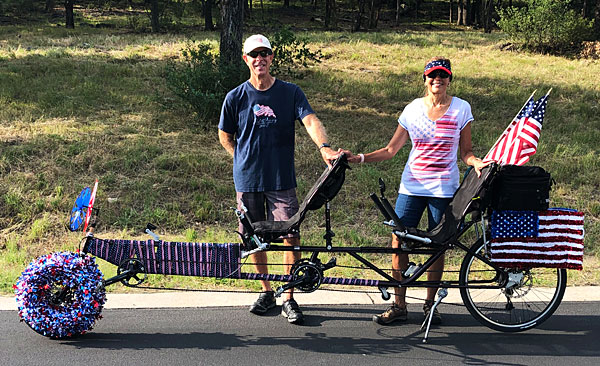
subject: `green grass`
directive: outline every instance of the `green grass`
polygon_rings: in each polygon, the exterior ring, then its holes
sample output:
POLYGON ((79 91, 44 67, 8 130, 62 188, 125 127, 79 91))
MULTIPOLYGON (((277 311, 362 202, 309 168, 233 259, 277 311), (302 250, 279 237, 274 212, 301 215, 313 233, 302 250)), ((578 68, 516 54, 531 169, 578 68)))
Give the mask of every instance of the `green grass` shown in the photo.
MULTIPOLYGON (((180 106, 166 90, 163 72, 168 60, 176 60, 188 40, 209 40, 215 44, 219 34, 189 30, 184 34, 134 34, 123 29, 79 27, 72 31, 43 23, 38 25, 0 26, 0 291, 7 293, 24 266, 35 256, 55 250, 76 248, 81 236, 65 232, 66 217, 78 192, 98 178, 100 183, 96 205, 101 209, 98 236, 106 238, 137 238, 148 221, 159 225, 158 233, 171 240, 237 242, 235 217, 228 208, 235 205, 231 159, 217 142, 216 127, 208 132, 196 127, 190 110, 180 106)), ((599 284, 598 273, 600 198, 596 188, 600 186, 599 152, 600 128, 599 110, 600 90, 593 78, 583 76, 600 74, 600 65, 596 62, 498 50, 503 35, 445 29, 434 31, 398 31, 361 33, 331 32, 301 32, 311 49, 323 51, 323 62, 308 69, 299 83, 328 131, 332 144, 360 154, 384 146, 393 134, 401 108, 424 92, 420 76, 424 61, 435 54, 451 57, 456 77, 450 92, 470 102, 474 110, 473 139, 476 154, 484 155, 534 89, 540 94, 553 87, 538 152, 530 163, 545 167, 557 182, 551 194, 552 205, 578 208, 586 213, 586 263, 584 272, 569 271, 574 284, 599 284)), ((378 177, 386 179, 390 198, 396 189, 409 149, 405 147, 391 161, 354 167, 332 205, 336 245, 388 245, 389 233, 367 195, 376 190, 378 177)), ((298 172, 299 194, 302 198, 324 168, 314 144, 300 125, 297 129, 296 166, 298 172)), ((310 214, 302 228, 305 244, 322 244, 323 213, 310 214)), ((188 286, 231 286, 221 281, 154 276, 149 283, 188 286)), ((115 271, 114 266, 103 264, 101 269, 109 275, 115 271)), ((373 259, 387 268, 387 256, 373 259)), ((451 267, 459 265, 459 258, 448 261, 451 267)), ((358 274, 349 269, 340 273, 351 276, 358 274)), ((249 288, 256 288, 257 283, 242 283, 249 288)), ((350 259, 341 256, 340 263, 350 263, 350 259)), ((279 254, 274 254, 273 261, 280 262, 279 254)))

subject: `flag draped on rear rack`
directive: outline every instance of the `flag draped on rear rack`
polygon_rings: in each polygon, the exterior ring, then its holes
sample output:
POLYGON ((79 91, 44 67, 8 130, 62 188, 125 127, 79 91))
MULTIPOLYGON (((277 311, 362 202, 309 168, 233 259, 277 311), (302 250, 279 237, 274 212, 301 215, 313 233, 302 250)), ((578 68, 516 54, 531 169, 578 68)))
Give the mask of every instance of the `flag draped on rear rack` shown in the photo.
POLYGON ((547 103, 548 97, 551 91, 551 88, 545 96, 536 101, 533 97, 535 90, 525 104, 487 154, 483 161, 494 161, 501 165, 522 165, 529 161, 529 157, 536 153, 547 103))
POLYGON ((581 271, 583 263, 584 241, 584 214, 575 210, 554 208, 544 211, 493 211, 492 221, 491 261, 505 267, 542 267, 576 269, 581 271))

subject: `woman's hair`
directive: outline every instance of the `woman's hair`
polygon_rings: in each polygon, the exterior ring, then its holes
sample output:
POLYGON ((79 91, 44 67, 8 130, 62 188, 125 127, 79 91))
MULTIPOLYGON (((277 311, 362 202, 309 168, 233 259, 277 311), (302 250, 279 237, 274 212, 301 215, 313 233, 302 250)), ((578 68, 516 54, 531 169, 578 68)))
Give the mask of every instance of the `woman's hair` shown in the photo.
MULTIPOLYGON (((436 56, 431 58, 425 62, 425 66, 434 61, 443 61, 447 62, 451 67, 451 62, 448 58, 440 56, 436 56)), ((425 87, 424 93, 424 97, 428 95, 428 89, 429 88, 425 87)), ((425 81, 425 76, 423 73, 423 81, 425 81)), ((451 78, 450 81, 452 80, 451 78)))

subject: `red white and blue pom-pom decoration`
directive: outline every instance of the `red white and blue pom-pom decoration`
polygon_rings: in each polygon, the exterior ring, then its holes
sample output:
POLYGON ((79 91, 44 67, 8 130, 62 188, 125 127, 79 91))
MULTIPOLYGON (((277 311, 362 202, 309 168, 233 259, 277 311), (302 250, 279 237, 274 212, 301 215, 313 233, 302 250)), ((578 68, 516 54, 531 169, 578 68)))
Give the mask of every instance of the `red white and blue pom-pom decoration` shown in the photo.
POLYGON ((97 319, 101 318, 100 314, 106 299, 104 287, 102 281, 103 276, 93 257, 70 252, 58 252, 39 257, 30 264, 21 275, 14 286, 19 314, 22 320, 38 333, 51 338, 64 338, 85 333, 90 330, 97 319))

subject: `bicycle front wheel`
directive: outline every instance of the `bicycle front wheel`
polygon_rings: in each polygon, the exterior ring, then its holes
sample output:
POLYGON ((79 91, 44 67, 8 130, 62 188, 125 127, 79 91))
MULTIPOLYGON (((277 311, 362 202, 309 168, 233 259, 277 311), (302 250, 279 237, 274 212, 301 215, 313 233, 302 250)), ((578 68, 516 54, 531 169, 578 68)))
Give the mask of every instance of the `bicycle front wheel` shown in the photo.
MULTIPOLYGON (((533 328, 549 318, 559 306, 564 294, 567 280, 565 269, 534 268, 517 268, 497 270, 472 254, 468 252, 462 263, 459 280, 461 285, 460 291, 463 302, 471 314, 482 324, 492 329, 505 332, 518 332, 533 328)), ((475 244, 476 252, 483 257, 490 258, 482 239, 475 244)))

